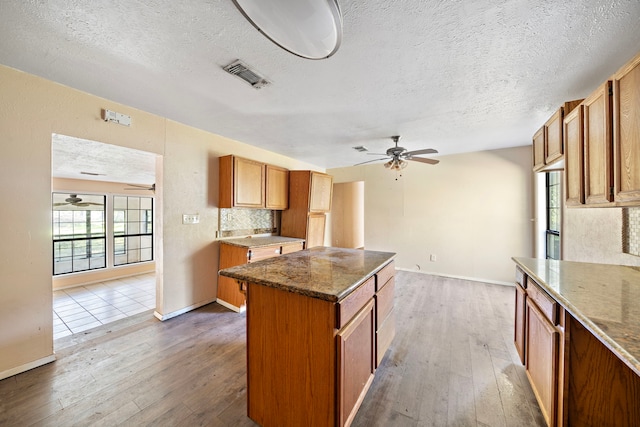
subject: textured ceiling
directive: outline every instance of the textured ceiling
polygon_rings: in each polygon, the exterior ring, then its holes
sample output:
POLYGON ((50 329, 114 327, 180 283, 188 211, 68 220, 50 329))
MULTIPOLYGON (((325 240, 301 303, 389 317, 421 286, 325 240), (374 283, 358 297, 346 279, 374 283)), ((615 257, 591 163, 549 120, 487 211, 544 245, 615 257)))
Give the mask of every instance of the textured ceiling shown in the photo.
POLYGON ((114 0, 103 2, 80 0, 1 0, 0 5, 0 63, 59 82, 69 86, 231 138, 325 167, 346 166, 372 159, 351 149, 362 144, 375 152, 382 152, 391 145, 389 135, 402 134, 402 146, 412 149, 430 147, 446 154, 529 144, 531 135, 563 101, 584 97, 640 50, 640 2, 636 0, 479 0, 469 1, 421 0, 341 0, 345 32, 340 50, 329 59, 317 61, 301 59, 277 47, 252 27, 229 0, 191 0, 183 3, 172 0, 114 0), (268 78, 272 84, 258 91, 220 69, 237 58, 243 60, 268 78))

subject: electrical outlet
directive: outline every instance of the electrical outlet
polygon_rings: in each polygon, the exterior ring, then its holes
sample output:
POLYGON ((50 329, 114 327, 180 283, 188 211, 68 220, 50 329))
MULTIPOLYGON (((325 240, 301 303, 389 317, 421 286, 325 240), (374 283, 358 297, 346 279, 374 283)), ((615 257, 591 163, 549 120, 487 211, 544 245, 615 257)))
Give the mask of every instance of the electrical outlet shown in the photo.
POLYGON ((432 262, 436 262, 436 258, 437 259, 435 254, 431 254, 430 257, 430 261, 432 262))
POLYGON ((199 223, 199 214, 183 214, 182 223, 185 224, 195 224, 199 223))

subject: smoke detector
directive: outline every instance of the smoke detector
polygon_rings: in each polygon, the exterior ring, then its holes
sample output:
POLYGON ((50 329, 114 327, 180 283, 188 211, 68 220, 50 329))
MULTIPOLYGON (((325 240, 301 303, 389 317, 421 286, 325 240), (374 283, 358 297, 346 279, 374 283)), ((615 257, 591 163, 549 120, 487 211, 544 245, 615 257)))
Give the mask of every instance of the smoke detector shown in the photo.
POLYGON ((256 89, 260 89, 265 86, 270 84, 270 82, 256 71, 251 69, 248 65, 239 60, 237 60, 222 68, 227 72, 241 79, 256 89))

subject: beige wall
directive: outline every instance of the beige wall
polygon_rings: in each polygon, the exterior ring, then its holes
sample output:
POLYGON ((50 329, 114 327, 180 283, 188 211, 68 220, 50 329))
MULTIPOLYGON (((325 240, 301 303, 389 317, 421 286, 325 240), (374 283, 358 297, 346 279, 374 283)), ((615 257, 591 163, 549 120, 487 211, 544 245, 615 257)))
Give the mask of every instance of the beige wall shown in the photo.
POLYGON ((395 174, 379 164, 328 170, 336 182, 365 180, 365 249, 397 252, 396 267, 431 273, 503 283, 512 283, 514 271, 512 256, 532 256, 532 248, 531 147, 512 148, 438 157, 442 161, 435 166, 410 163, 396 182, 395 174), (430 254, 436 255, 436 262, 430 261, 430 254))
POLYGON ((81 92, 0 65, 0 128, 2 132, 0 164, 0 200, 7 201, 19 197, 20 203, 2 203, 0 214, 0 323, 0 379, 53 359, 52 321, 51 232, 51 134, 56 133, 158 153, 156 205, 159 237, 156 243, 158 282, 157 310, 159 317, 167 317, 214 300, 217 281, 217 248, 213 241, 217 227, 217 157, 231 153, 260 160, 291 169, 321 169, 308 164, 189 127, 154 115, 81 92), (130 128, 100 120, 100 112, 105 108, 131 115, 133 123, 130 128), (181 213, 200 213, 200 224, 187 226, 181 224, 181 213))

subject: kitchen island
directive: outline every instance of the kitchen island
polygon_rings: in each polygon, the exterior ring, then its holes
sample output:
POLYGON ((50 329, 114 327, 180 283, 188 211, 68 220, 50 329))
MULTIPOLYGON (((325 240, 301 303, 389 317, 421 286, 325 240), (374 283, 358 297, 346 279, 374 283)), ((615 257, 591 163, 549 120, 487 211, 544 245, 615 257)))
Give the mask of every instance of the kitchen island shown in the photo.
POLYGON ((395 333, 395 318, 393 305, 394 275, 394 253, 336 248, 317 247, 254 263, 221 270, 220 275, 235 279, 247 292, 247 354, 248 416, 262 426, 343 426, 351 423, 373 379, 376 370, 395 333))
POLYGON ((636 267, 524 258, 513 258, 517 265, 516 284, 516 319, 515 342, 526 367, 526 372, 549 426, 623 426, 640 425, 640 270, 636 267))

